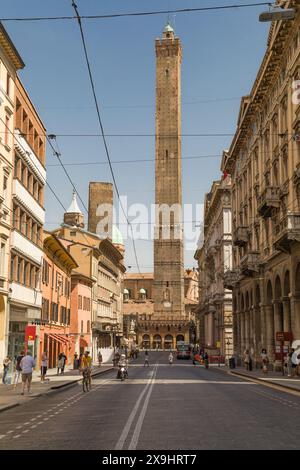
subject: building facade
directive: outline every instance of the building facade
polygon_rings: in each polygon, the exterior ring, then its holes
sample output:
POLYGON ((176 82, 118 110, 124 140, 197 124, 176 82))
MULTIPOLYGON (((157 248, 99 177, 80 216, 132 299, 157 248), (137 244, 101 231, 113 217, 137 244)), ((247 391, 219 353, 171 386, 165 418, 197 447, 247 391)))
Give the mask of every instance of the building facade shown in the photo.
POLYGON ((185 318, 188 325, 188 333, 184 334, 186 327, 179 319, 177 323, 173 322, 167 318, 162 318, 159 322, 155 317, 154 293, 155 289, 154 277, 153 273, 126 273, 124 277, 123 306, 124 317, 123 321, 124 327, 124 337, 129 343, 129 347, 134 344, 143 349, 175 349, 177 341, 182 340, 193 342, 197 342, 197 335, 195 325, 195 315, 194 310, 198 302, 198 274, 196 270, 186 270, 184 276, 184 298, 185 318), (173 332, 176 328, 176 337, 173 332))
POLYGON ((39 339, 40 343, 39 352, 39 359, 41 360, 42 354, 47 351, 49 359, 48 368, 56 367, 59 353, 64 352, 67 357, 67 363, 71 365, 76 345, 77 336, 72 329, 74 321, 72 316, 77 317, 77 310, 71 311, 71 276, 72 270, 78 267, 76 262, 62 242, 54 235, 48 232, 44 232, 43 252, 44 251, 42 274, 42 307, 41 322, 39 332, 39 339))
MULTIPOLYGON (((233 269, 226 274, 226 286, 233 288, 233 311, 236 355, 242 356, 247 348, 252 352, 254 359, 258 359, 262 348, 266 348, 269 358, 274 362, 281 360, 280 346, 275 333, 282 332, 292 333, 293 340, 300 340, 300 141, 299 137, 300 125, 300 108, 298 96, 300 73, 300 13, 298 9, 295 20, 274 22, 271 26, 265 55, 250 94, 242 99, 237 129, 229 151, 223 161, 223 167, 232 177, 233 257, 233 269)), ((285 9, 296 2, 287 1, 285 9)), ((286 341, 285 349, 292 343, 286 341)))
POLYGON ((73 271, 71 277, 71 318, 70 331, 75 333, 74 337, 75 341, 75 353, 78 354, 83 353, 87 350, 91 352, 92 350, 92 288, 94 283, 93 279, 78 272, 79 273, 73 271))
POLYGON ((15 84, 17 71, 23 68, 24 64, 19 54, 4 28, 0 23, 0 360, 1 364, 7 353, 8 343, 9 319, 9 302, 10 250, 11 221, 12 205, 12 188, 14 157, 14 124, 15 102, 15 84))
POLYGON ((199 341, 201 348, 205 348, 211 355, 220 354, 227 360, 232 356, 233 348, 232 292, 224 284, 224 273, 231 269, 232 265, 231 204, 231 181, 229 175, 222 180, 214 182, 210 192, 205 196, 204 213, 203 242, 194 255, 198 262, 200 295, 200 301, 197 307, 196 314, 199 321, 200 336, 199 341))
POLYGON ((109 352, 103 351, 104 361, 107 354, 111 354, 114 347, 119 343, 123 333, 123 316, 122 303, 123 277, 125 270, 123 259, 124 248, 120 233, 116 227, 112 227, 112 241, 108 238, 101 239, 97 234, 84 230, 83 225, 83 216, 78 206, 75 194, 71 204, 64 216, 64 224, 58 229, 53 232, 68 245, 68 250, 79 266, 73 271, 88 277, 93 281, 91 307, 92 352, 93 360, 97 360, 98 349, 110 349, 109 352))
POLYGON ((46 181, 45 156, 45 137, 46 131, 26 91, 18 78, 16 78, 15 86, 14 143, 14 159, 12 193, 12 226, 10 244, 11 251, 10 262, 10 292, 9 315, 9 339, 8 354, 13 357, 24 347, 24 341, 26 334, 26 329, 34 321, 37 325, 34 341, 34 352, 38 357, 39 337, 39 330, 38 323, 41 319, 42 297, 41 272, 43 257, 43 227, 45 220, 44 197, 44 188, 46 181))

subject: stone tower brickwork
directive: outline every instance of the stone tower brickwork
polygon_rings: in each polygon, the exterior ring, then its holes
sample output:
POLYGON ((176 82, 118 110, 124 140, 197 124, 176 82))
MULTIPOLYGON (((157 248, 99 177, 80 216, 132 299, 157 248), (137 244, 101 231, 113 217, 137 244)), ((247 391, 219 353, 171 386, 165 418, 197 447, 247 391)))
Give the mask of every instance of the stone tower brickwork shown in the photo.
MULTIPOLYGON (((163 205, 170 208, 175 205, 180 209, 177 214, 167 213, 163 215, 156 213, 156 237, 154 243, 154 316, 156 320, 170 320, 170 332, 175 340, 177 331, 173 329, 175 323, 177 327, 184 318, 184 273, 182 215, 181 146, 181 70, 182 50, 179 38, 175 37, 173 29, 168 23, 163 32, 162 38, 156 40, 155 46, 156 50, 156 144, 155 195, 156 207, 163 205)), ((183 333, 183 323, 178 331, 183 333)))
POLYGON ((95 233, 104 238, 108 237, 108 238, 112 239, 112 222, 113 210, 113 186, 111 183, 103 182, 90 182, 89 185, 88 231, 95 233), (105 218, 108 223, 101 223, 105 218), (103 207, 104 204, 107 207, 103 207))

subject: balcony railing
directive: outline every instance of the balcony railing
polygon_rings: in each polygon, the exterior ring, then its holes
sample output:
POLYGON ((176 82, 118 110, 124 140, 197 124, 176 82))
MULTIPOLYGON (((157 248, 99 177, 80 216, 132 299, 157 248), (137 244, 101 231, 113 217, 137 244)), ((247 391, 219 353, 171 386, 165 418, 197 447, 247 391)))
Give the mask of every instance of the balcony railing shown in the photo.
POLYGON ((259 270, 260 252, 254 251, 246 254, 241 260, 241 269, 242 273, 247 275, 251 275, 252 273, 259 272, 259 270))
POLYGON ((248 234, 248 227, 237 227, 235 231, 233 241, 234 245, 239 246, 245 246, 248 242, 249 239, 248 234))
POLYGON ((238 281, 238 275, 237 271, 233 270, 227 270, 224 274, 224 287, 227 289, 232 290, 237 283, 238 281))
POLYGON ((279 192, 279 188, 278 187, 274 187, 268 186, 259 197, 258 200, 258 211, 261 216, 265 218, 266 218, 270 217, 273 209, 275 208, 279 208, 280 204, 279 192))
POLYGON ((274 245, 277 250, 285 252, 290 252, 290 247, 292 242, 296 241, 300 242, 300 213, 289 213, 275 226, 274 241, 274 245))

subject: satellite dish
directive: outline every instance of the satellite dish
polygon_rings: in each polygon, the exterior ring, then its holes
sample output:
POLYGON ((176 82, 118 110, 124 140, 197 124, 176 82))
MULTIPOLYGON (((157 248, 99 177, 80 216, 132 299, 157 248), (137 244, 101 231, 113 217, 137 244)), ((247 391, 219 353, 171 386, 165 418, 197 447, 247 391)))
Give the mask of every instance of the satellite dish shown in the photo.
POLYGON ((274 8, 267 12, 264 12, 259 15, 259 21, 262 22, 278 21, 283 20, 293 20, 295 17, 296 13, 295 9, 283 9, 279 7, 275 8, 274 8))

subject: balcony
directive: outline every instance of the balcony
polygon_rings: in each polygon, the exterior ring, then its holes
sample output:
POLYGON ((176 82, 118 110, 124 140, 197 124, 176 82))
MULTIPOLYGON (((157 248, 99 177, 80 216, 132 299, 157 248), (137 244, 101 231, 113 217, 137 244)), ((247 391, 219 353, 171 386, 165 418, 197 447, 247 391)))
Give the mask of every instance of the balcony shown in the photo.
POLYGON ((290 253, 290 249, 292 242, 296 241, 300 242, 300 213, 290 213, 285 216, 275 227, 274 240, 274 245, 275 249, 283 252, 290 253))
POLYGON ((279 208, 280 206, 279 189, 278 187, 274 187, 268 186, 259 197, 258 200, 258 214, 264 218, 267 218, 271 216, 272 210, 275 208, 279 208))
POLYGON ((248 227, 237 227, 234 234, 233 240, 233 244, 237 246, 245 246, 248 242, 248 227))
POLYGON ((295 185, 298 185, 300 182, 300 163, 298 163, 294 172, 293 179, 295 185))
POLYGON ((224 274, 224 288, 231 290, 234 288, 238 281, 238 274, 236 270, 227 270, 224 274))
POLYGON ((259 271, 260 252, 255 251, 251 252, 250 252, 244 256, 241 260, 241 272, 245 275, 251 275, 254 273, 260 272, 259 271))

